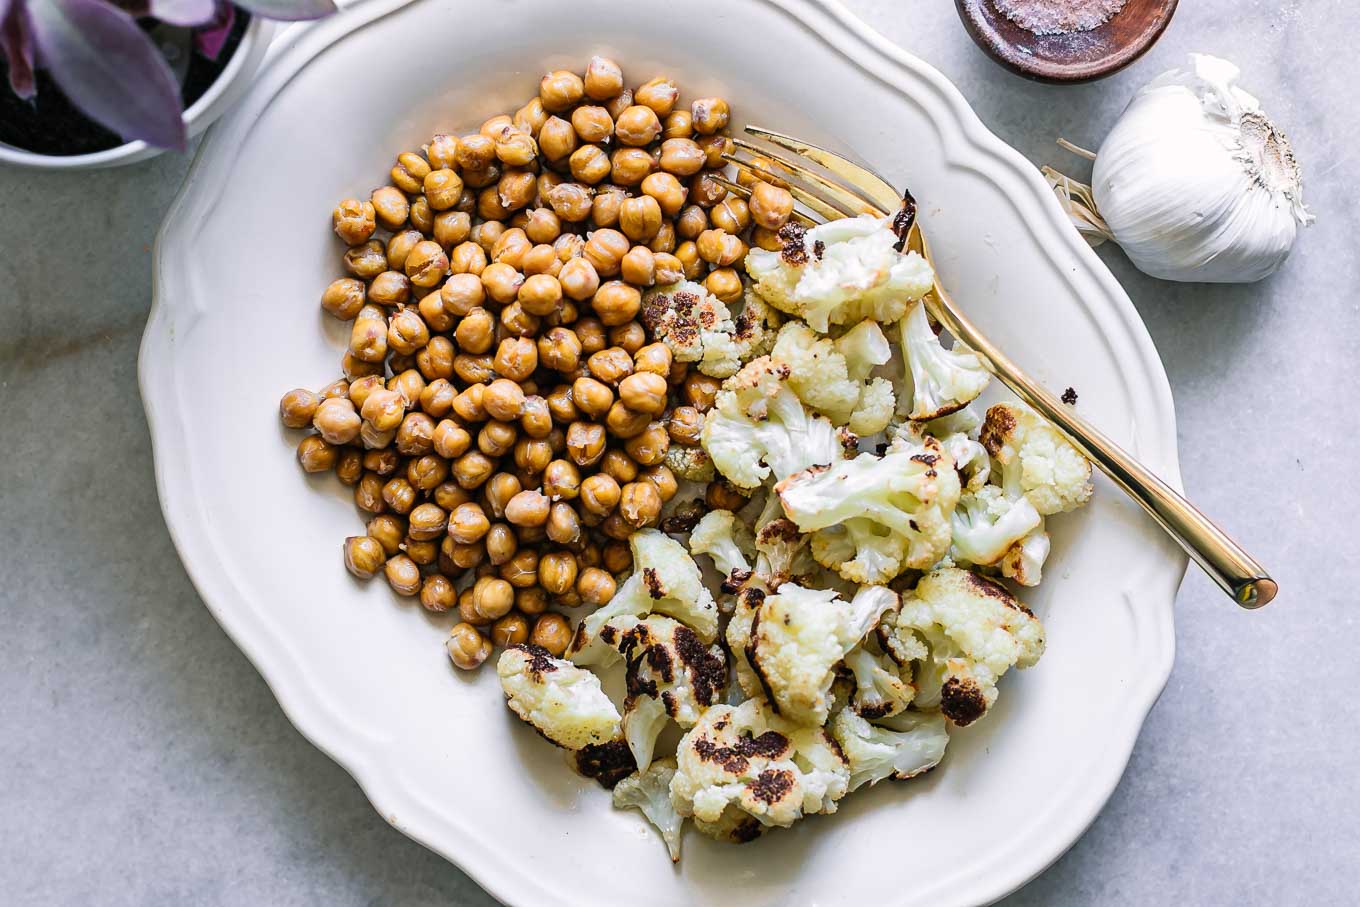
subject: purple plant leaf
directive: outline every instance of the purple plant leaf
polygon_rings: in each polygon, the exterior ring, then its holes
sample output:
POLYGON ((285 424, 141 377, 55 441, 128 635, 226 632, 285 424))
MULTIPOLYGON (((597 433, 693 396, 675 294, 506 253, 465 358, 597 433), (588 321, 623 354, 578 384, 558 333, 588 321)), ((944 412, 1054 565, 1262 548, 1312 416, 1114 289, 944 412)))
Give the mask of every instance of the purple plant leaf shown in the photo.
POLYGON ((48 70, 73 103, 88 116, 128 139, 140 139, 160 147, 183 150, 188 139, 181 111, 180 90, 166 61, 130 15, 102 0, 38 0, 28 7, 39 64, 48 70))
POLYGON ((33 67, 34 56, 31 30, 23 4, 23 0, 0 0, 0 51, 7 63, 9 81, 11 88, 17 97, 27 100, 34 96, 35 90, 33 67))
POLYGON ((195 30, 194 37, 195 46, 199 53, 211 60, 217 60, 229 36, 235 20, 235 7, 232 3, 219 0, 212 19, 195 30))
POLYGON ((215 0, 149 0, 150 15, 163 22, 174 25, 189 26, 207 24, 215 15, 215 0))
POLYGON ((337 11, 333 0, 239 0, 238 5, 254 14, 265 18, 282 21, 296 21, 318 19, 337 11))

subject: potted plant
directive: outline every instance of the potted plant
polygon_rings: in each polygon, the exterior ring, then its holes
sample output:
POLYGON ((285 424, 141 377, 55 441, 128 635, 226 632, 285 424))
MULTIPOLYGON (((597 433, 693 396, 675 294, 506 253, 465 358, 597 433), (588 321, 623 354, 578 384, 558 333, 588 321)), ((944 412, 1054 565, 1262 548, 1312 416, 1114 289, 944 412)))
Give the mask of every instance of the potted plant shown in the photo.
POLYGON ((320 18, 336 9, 331 0, 123 0, 0 0, 0 162, 51 169, 71 169, 110 166, 147 158, 166 149, 184 150, 189 138, 205 129, 232 101, 261 64, 272 33, 272 20, 293 21, 320 18))

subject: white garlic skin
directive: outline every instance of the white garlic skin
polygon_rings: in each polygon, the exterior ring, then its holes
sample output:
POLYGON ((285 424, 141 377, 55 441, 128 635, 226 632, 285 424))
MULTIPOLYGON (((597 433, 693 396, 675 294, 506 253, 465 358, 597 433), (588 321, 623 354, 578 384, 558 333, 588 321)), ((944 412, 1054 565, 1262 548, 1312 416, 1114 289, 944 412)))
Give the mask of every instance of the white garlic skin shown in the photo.
POLYGON ((1193 282, 1252 282, 1270 275, 1285 262, 1300 225, 1312 220, 1302 203, 1298 168, 1284 136, 1261 114, 1255 98, 1234 86, 1238 67, 1217 58, 1191 54, 1190 71, 1170 71, 1149 84, 1134 97, 1096 156, 1091 187, 1098 209, 1113 236, 1138 269, 1156 278, 1193 282))

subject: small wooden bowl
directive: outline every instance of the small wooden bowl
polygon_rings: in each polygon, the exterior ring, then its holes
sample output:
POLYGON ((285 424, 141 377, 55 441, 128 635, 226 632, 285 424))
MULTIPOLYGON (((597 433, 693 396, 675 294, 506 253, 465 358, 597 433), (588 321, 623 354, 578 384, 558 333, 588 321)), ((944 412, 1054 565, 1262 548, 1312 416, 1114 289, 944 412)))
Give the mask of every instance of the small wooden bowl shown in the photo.
POLYGON ((955 0, 958 13, 967 31, 978 46, 999 64, 1026 78, 1047 83, 1070 84, 1095 80, 1111 75, 1134 61, 1152 46, 1168 25, 1177 6, 1177 0, 1131 0, 1107 22, 1093 30, 1053 35, 1037 35, 1016 24, 999 12, 991 0, 955 0))

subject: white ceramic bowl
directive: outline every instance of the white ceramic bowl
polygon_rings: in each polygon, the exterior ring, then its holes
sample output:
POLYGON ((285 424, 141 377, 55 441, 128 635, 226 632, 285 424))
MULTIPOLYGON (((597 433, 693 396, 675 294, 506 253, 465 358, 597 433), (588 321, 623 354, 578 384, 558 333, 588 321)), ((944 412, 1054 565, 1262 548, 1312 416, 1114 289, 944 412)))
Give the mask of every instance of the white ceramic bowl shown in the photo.
POLYGON ((383 184, 394 154, 439 132, 464 130, 531 97, 541 72, 606 53, 621 61, 632 82, 669 72, 690 96, 711 92, 731 98, 736 122, 751 121, 855 151, 915 194, 946 283, 1016 359, 1053 387, 1075 386, 1083 412, 1174 484, 1179 482, 1171 396, 1154 348, 1123 291, 1069 225, 1035 169, 984 129, 955 89, 931 68, 882 40, 835 5, 804 0, 654 4, 520 0, 516 3, 369 0, 303 31, 268 64, 249 93, 208 139, 157 241, 156 299, 142 349, 141 374, 165 515, 187 568, 210 609, 262 672, 297 728, 354 775, 386 821, 454 861, 503 901, 524 905, 976 904, 999 897, 1040 872, 1081 834, 1112 792, 1173 659, 1172 601, 1186 561, 1142 513, 1102 480, 1090 508, 1052 521, 1054 548, 1043 586, 1025 597, 1048 625, 1048 653, 1036 668, 1006 678, 997 710, 979 725, 956 733, 943 766, 922 780, 856 793, 834 817, 818 817, 744 847, 723 846, 689 833, 678 870, 638 814, 613 811, 607 793, 567 771, 563 757, 504 709, 493 670, 460 676, 441 649, 452 618, 427 615, 380 583, 358 584, 341 568, 340 540, 362 526, 348 493, 332 477, 304 477, 293 460, 296 436, 278 426, 276 400, 293 386, 318 387, 336 377, 347 330, 317 307, 319 292, 340 270, 328 215, 336 200, 383 184))
MULTIPOLYGON (((234 53, 217 78, 203 95, 185 110, 183 114, 189 138, 195 137, 223 115, 244 91, 262 64, 276 29, 276 23, 256 15, 247 25, 234 53)), ((144 160, 162 153, 166 150, 139 140, 101 151, 77 155, 47 155, 30 151, 0 142, 0 163, 45 170, 74 170, 97 169, 124 165, 144 160)))

